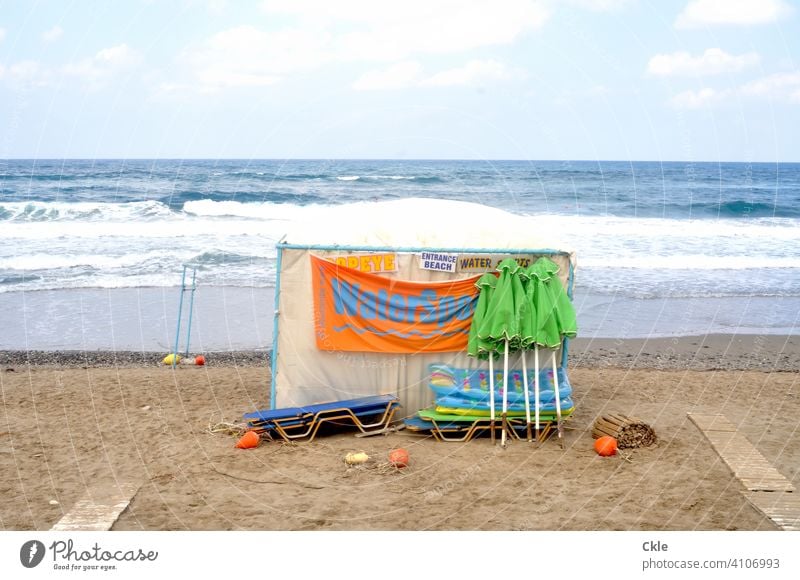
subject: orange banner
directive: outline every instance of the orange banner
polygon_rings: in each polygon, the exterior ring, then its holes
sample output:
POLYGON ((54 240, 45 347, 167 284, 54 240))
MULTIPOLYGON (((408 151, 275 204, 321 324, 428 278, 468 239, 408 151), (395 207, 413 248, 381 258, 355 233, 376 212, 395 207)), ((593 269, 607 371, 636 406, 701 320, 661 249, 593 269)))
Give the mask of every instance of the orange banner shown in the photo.
POLYGON ((316 343, 320 350, 397 353, 448 352, 465 350, 473 313, 479 292, 474 285, 478 277, 444 282, 414 282, 397 280, 344 267, 311 255, 316 343))

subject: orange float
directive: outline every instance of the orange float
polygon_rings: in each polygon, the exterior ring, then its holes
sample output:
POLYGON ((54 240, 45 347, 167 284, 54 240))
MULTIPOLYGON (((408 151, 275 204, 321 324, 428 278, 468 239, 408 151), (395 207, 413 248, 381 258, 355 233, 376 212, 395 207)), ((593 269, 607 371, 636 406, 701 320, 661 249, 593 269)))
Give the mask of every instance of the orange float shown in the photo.
POLYGON ((236 448, 245 449, 253 448, 257 447, 260 441, 259 435, 254 431, 248 431, 240 438, 236 445, 236 448))
POLYGON ((614 437, 608 436, 603 436, 594 441, 594 450, 601 456, 605 457, 614 455, 617 451, 617 441, 614 437))
POLYGON ((409 456, 408 451, 402 448, 393 450, 389 454, 389 460, 390 464, 397 468, 402 468, 407 466, 409 461, 409 456))

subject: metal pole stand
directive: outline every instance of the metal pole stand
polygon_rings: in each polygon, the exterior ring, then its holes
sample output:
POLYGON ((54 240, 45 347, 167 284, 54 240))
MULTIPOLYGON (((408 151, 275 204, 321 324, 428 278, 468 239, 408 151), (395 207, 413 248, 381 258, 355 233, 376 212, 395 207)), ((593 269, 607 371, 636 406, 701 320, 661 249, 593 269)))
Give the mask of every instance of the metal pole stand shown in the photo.
POLYGON ((175 337, 175 343, 173 353, 172 364, 173 370, 177 363, 180 332, 183 315, 183 303, 184 293, 190 291, 190 297, 186 341, 185 357, 188 357, 189 353, 190 335, 192 322, 194 297, 196 289, 196 268, 192 267, 191 270, 192 274, 191 285, 187 287, 186 281, 187 271, 191 268, 184 265, 183 268, 181 287, 177 319, 177 325, 175 337))

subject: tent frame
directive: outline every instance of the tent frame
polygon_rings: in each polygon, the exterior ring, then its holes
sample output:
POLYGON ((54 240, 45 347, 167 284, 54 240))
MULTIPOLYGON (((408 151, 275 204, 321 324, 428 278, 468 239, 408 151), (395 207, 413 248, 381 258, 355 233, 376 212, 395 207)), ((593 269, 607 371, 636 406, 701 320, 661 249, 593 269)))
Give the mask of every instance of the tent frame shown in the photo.
MULTIPOLYGON (((273 341, 271 357, 270 408, 276 409, 276 380, 277 368, 280 308, 282 256, 284 250, 328 251, 345 252, 365 252, 417 254, 423 252, 431 252, 461 254, 493 254, 516 255, 531 254, 541 256, 567 256, 569 265, 568 281, 566 290, 569 298, 573 300, 574 264, 568 251, 550 249, 468 248, 399 247, 379 246, 366 245, 362 246, 344 245, 295 244, 284 242, 282 238, 276 245, 277 254, 274 302, 273 341)), ((561 366, 567 368, 569 338, 564 337, 561 347, 562 349, 561 366)))

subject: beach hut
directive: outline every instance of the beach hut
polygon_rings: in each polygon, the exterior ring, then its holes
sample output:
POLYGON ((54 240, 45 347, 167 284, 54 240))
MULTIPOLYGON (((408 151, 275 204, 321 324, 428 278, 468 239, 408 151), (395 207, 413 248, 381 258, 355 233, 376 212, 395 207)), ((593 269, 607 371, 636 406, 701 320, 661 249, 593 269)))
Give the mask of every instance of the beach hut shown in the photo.
MULTIPOLYGON (((501 260, 512 256, 525 266, 546 255, 559 266, 558 276, 571 295, 576 265, 575 254, 561 242, 557 224, 544 216, 522 216, 474 203, 429 199, 407 199, 308 209, 300 222, 288 225, 286 234, 277 245, 277 255, 271 391, 271 408, 288 407, 388 393, 396 394, 408 415, 430 404, 434 397, 427 384, 430 364, 445 364, 458 368, 478 368, 484 363, 466 355, 467 335, 478 292, 473 282, 485 271, 493 271, 501 260)), ((566 341, 557 359, 566 366, 566 341)))

